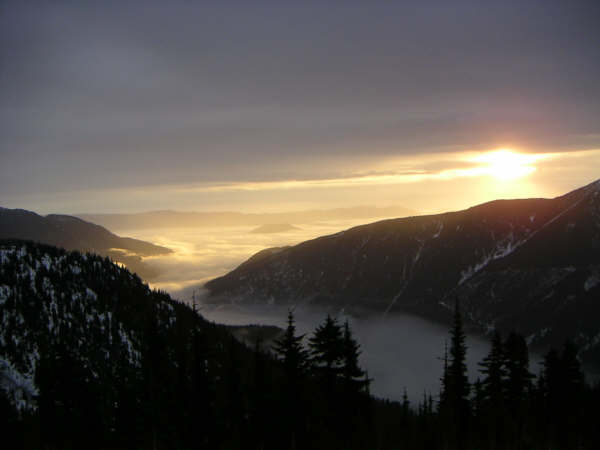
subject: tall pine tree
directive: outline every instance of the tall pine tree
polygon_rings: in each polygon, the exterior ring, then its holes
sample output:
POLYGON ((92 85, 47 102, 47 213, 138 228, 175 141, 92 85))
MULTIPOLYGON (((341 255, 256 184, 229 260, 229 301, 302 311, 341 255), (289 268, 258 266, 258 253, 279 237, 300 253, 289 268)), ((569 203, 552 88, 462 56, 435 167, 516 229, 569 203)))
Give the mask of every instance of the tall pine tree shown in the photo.
POLYGON ((319 376, 322 380, 326 389, 333 389, 337 379, 342 374, 344 355, 344 341, 341 328, 336 319, 331 317, 328 313, 324 323, 318 326, 315 330, 313 335, 309 340, 309 345, 311 356, 311 361, 319 376))
POLYGON ((444 426, 444 433, 446 442, 450 447, 461 450, 467 447, 468 427, 470 412, 470 404, 469 400, 470 386, 467 375, 466 356, 467 351, 466 342, 466 336, 463 329, 459 300, 456 299, 453 326, 450 332, 451 338, 449 353, 449 359, 442 379, 443 383, 440 404, 440 412, 444 426))
POLYGON ((284 432, 283 442, 284 448, 296 449, 302 447, 306 438, 306 405, 304 399, 305 379, 308 366, 308 355, 302 344, 304 335, 296 336, 296 329, 293 313, 290 309, 288 313, 288 325, 282 338, 276 341, 273 349, 282 361, 283 365, 283 376, 282 385, 283 391, 281 409, 280 409, 284 432))
POLYGON ((347 320, 344 325, 343 333, 342 354, 343 365, 342 366, 342 376, 344 383, 346 389, 352 391, 364 389, 365 377, 365 371, 360 367, 358 359, 361 352, 360 350, 360 346, 354 338, 347 320))
POLYGON ((479 363, 480 371, 484 376, 481 386, 480 398, 478 398, 478 407, 479 421, 485 424, 479 431, 485 434, 485 440, 494 444, 502 448, 507 434, 507 419, 505 400, 505 390, 507 378, 507 374, 505 364, 505 353, 501 335, 496 331, 493 336, 491 348, 488 355, 479 363))

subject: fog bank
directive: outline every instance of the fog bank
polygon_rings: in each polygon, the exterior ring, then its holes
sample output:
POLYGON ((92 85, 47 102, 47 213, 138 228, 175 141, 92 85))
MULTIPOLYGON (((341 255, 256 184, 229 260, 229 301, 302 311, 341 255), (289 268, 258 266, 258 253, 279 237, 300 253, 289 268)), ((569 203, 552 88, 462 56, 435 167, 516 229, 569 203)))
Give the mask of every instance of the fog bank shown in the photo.
MULTIPOLYGON (((152 287, 166 290, 175 298, 190 302, 194 293, 199 300, 202 294, 201 286, 205 281, 228 272, 257 252, 265 248, 295 244, 314 237, 334 233, 357 224, 345 221, 305 224, 282 233, 268 234, 252 233, 253 228, 247 226, 194 228, 190 227, 170 228, 150 228, 141 230, 123 230, 123 234, 131 236, 173 249, 173 254, 143 259, 159 272, 159 276, 150 283, 152 287)), ((330 311, 343 320, 348 319, 362 348, 361 362, 373 379, 372 392, 376 396, 400 400, 405 386, 412 402, 421 401, 424 392, 436 397, 439 392, 443 364, 444 342, 450 340, 447 327, 408 315, 393 315, 385 317, 374 315, 364 318, 349 317, 337 311, 330 311)), ((267 305, 241 306, 237 305, 203 305, 200 312, 208 319, 220 323, 236 325, 254 324, 275 325, 282 328, 286 326, 287 306, 267 305)), ((486 340, 477 336, 467 336, 469 373, 472 380, 478 377, 478 364, 486 355, 490 346, 486 340)), ((316 326, 323 321, 327 311, 310 307, 300 307, 295 310, 298 332, 310 335, 316 326)), ((539 364, 533 363, 530 367, 536 372, 539 364)))
MULTIPOLYGON (((373 380, 371 391, 375 396, 397 400, 402 398, 404 388, 407 389, 410 400, 415 404, 421 400, 424 392, 437 399, 439 392, 443 366, 444 343, 450 340, 448 328, 411 315, 395 315, 384 317, 371 316, 367 318, 354 318, 339 312, 336 315, 340 321, 349 320, 354 334, 362 348, 361 362, 373 380)), ((249 306, 231 305, 218 306, 202 305, 200 312, 206 318, 216 322, 234 325, 255 324, 275 325, 282 328, 286 327, 287 307, 274 305, 253 305, 249 306)), ((490 346, 488 341, 478 336, 467 335, 467 360, 470 379, 475 382, 479 374, 477 365, 488 353, 490 346)), ((328 311, 303 306, 294 309, 298 334, 306 334, 305 343, 317 325, 323 321, 328 311)), ((537 371, 538 363, 533 361, 530 369, 537 371)))

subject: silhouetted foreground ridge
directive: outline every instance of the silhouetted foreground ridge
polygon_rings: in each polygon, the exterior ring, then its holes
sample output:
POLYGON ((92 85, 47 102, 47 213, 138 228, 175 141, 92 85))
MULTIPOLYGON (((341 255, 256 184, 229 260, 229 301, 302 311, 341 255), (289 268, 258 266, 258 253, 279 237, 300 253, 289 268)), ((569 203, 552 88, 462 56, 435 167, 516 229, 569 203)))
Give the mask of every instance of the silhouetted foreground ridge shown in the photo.
POLYGON ((552 350, 546 355, 541 377, 535 379, 529 371, 526 340, 515 334, 495 337, 489 356, 481 363, 481 378, 474 385, 465 374, 466 349, 461 315, 456 307, 439 393, 425 393, 422 403, 411 406, 407 398, 399 403, 373 399, 368 393, 370 379, 358 362, 360 348, 349 326, 328 315, 309 337, 297 336, 292 313, 272 353, 263 353, 259 342, 251 349, 235 340, 226 327, 209 323, 187 305, 173 300, 164 293, 150 290, 139 278, 105 258, 21 241, 1 241, 0 246, 0 414, 3 447, 14 449, 311 449, 549 449, 597 449, 597 411, 600 400, 599 389, 585 385, 574 346, 567 343, 560 352, 552 350))

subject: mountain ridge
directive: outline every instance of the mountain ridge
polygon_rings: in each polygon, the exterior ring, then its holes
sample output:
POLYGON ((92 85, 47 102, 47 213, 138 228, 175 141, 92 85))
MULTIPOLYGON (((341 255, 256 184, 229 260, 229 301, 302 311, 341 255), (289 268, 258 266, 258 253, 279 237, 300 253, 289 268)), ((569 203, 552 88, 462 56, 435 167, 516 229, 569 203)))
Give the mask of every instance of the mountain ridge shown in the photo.
POLYGON ((22 209, 10 209, 0 207, 0 239, 18 239, 31 241, 84 252, 93 252, 110 257, 116 261, 126 265, 146 279, 150 279, 157 275, 155 271, 142 261, 142 257, 161 255, 171 253, 171 249, 136 239, 118 236, 101 226, 73 216, 58 214, 50 214, 46 216, 42 216, 34 212, 22 209))
POLYGON ((455 298, 460 298, 472 325, 483 331, 516 329, 526 335, 532 344, 542 346, 559 345, 564 338, 574 339, 593 361, 600 361, 600 327, 591 319, 600 317, 600 306, 593 301, 600 293, 600 285, 593 282, 600 267, 600 180, 553 199, 494 200, 465 210, 434 215, 385 220, 355 227, 335 234, 319 237, 256 259, 251 258, 229 273, 206 283, 210 302, 306 303, 361 310, 377 314, 408 312, 432 319, 447 321, 455 298))

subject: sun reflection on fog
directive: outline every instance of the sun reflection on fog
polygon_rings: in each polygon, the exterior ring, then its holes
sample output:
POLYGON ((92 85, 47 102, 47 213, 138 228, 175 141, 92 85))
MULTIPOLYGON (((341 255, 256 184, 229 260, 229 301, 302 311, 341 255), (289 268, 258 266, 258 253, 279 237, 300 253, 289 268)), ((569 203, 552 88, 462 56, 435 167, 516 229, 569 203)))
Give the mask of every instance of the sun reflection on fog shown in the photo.
POLYGON ((148 257, 143 261, 159 271, 160 275, 150 283, 151 287, 174 293, 191 286, 202 284, 210 279, 224 274, 233 269, 255 253, 266 248, 298 244, 305 240, 333 233, 368 221, 360 220, 334 221, 298 225, 297 229, 292 229, 284 233, 262 234, 251 233, 253 227, 246 226, 186 228, 164 228, 133 230, 116 230, 120 233, 170 248, 175 251, 171 254, 148 257))

